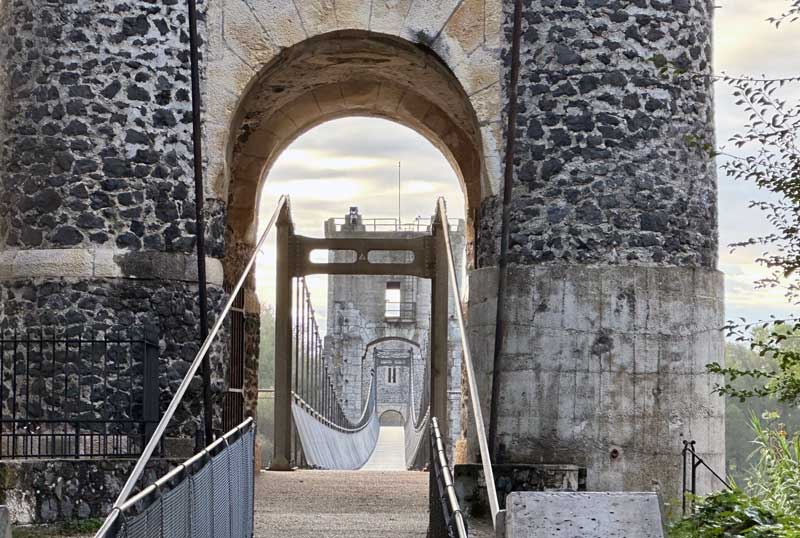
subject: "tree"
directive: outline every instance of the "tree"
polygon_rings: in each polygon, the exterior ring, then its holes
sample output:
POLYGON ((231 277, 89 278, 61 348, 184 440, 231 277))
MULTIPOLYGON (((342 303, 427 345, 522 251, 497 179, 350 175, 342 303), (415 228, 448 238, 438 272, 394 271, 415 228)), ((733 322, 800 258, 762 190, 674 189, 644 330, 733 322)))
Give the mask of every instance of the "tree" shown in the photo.
MULTIPOLYGON (((752 441, 753 434, 752 423, 752 416, 763 418, 772 417, 778 428, 794 432, 800 432, 800 410, 794 405, 779 402, 772 398, 751 398, 743 401, 735 397, 728 397, 726 403, 726 457, 728 472, 738 484, 746 484, 752 467, 750 460, 756 447, 752 441)), ((776 367, 771 357, 763 357, 752 351, 749 346, 728 342, 725 347, 726 364, 730 367, 739 370, 747 370, 758 369, 775 370, 776 367)), ((745 384, 744 388, 756 388, 759 384, 750 380, 750 384, 745 384)), ((795 337, 792 344, 800 347, 800 339, 795 337)))
POLYGON ((259 355, 258 370, 259 368, 259 380, 258 385, 260 389, 267 389, 274 388, 275 344, 275 315, 271 305, 267 305, 262 308, 260 320, 260 332, 259 355))
MULTIPOLYGON (((800 100, 781 97, 781 88, 800 85, 800 76, 776 79, 723 75, 719 79, 734 89, 734 95, 747 118, 743 131, 734 135, 730 141, 734 148, 732 152, 724 148, 711 152, 722 160, 721 168, 727 176, 736 180, 751 181, 768 195, 766 200, 754 201, 750 205, 763 210, 774 229, 772 233, 732 245, 733 248, 756 245, 764 247, 764 254, 755 260, 770 270, 769 275, 756 284, 761 287, 783 287, 791 304, 800 304, 800 188, 800 100)), ((735 365, 723 368, 717 363, 709 364, 709 371, 726 375, 726 383, 716 388, 720 394, 740 399, 773 396, 783 403, 800 403, 800 347, 791 341, 800 333, 800 319, 772 319, 766 322, 750 323, 743 319, 726 326, 728 337, 746 345, 761 357, 771 357, 774 368, 745 368, 735 365)), ((800 0, 791 0, 787 11, 768 20, 778 28, 784 21, 794 22, 800 19, 800 0)), ((689 141, 704 146, 701 141, 689 141)))

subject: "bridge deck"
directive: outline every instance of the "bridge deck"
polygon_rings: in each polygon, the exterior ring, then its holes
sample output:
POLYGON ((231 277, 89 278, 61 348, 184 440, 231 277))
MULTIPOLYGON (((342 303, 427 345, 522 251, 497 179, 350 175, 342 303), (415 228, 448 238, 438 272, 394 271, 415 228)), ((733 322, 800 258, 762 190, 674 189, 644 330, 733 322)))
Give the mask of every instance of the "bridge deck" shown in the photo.
POLYGON ((263 472, 256 478, 255 497, 255 538, 349 538, 389 536, 400 538, 425 538, 428 521, 428 474, 423 472, 393 471, 295 471, 291 472, 263 472))
POLYGON ((404 427, 381 426, 380 430, 378 440, 375 448, 370 458, 361 470, 368 471, 402 471, 406 470, 404 453, 405 449, 404 438, 404 427))

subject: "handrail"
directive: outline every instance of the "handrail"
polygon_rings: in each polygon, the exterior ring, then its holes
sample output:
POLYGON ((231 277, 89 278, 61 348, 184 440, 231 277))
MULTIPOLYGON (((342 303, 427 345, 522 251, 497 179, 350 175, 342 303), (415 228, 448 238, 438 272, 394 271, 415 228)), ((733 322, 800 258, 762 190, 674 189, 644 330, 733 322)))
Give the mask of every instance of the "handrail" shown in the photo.
POLYGON ((129 499, 120 506, 120 511, 125 511, 134 506, 140 501, 159 489, 175 477, 189 469, 198 461, 205 457, 211 456, 212 451, 219 445, 230 440, 235 435, 254 425, 254 419, 251 416, 244 421, 203 449, 154 482, 154 483, 129 499))
POLYGON ((122 505, 126 502, 157 446, 184 395, 211 347, 224 322, 256 261, 258 254, 265 244, 269 233, 277 221, 282 210, 289 205, 289 198, 284 195, 279 198, 277 206, 258 242, 249 261, 244 268, 225 305, 216 320, 214 325, 191 364, 165 412, 155 429, 140 457, 114 503, 113 508, 96 534, 94 538, 103 538, 111 528, 119 516, 122 505))
POLYGON ((682 513, 685 517, 687 510, 687 493, 692 494, 692 508, 694 511, 694 498, 697 493, 697 467, 703 466, 720 482, 729 490, 733 490, 731 484, 723 478, 698 455, 694 449, 696 442, 695 440, 689 441, 683 440, 682 456, 683 460, 682 497, 682 513), (687 484, 687 455, 691 453, 691 483, 687 484))
MULTIPOLYGON (((462 346, 463 360, 467 375, 471 402, 481 456, 482 464, 492 518, 493 526, 497 528, 497 516, 500 511, 490 454, 479 395, 475 371, 470 348, 466 333, 461 293, 456 275, 455 261, 450 238, 448 226, 441 226, 446 246, 449 278, 451 287, 457 304, 456 314, 462 346)), ((437 217, 443 222, 448 222, 445 199, 440 197, 437 203, 437 217)))
POLYGON ((455 527, 455 538, 468 538, 466 522, 459 503, 449 465, 437 418, 433 417, 431 421, 432 460, 434 471, 442 477, 436 476, 439 484, 443 509, 449 509, 449 519, 446 523, 448 527, 455 527))
POLYGON ((372 377, 368 399, 363 409, 359 420, 354 423, 347 421, 352 426, 349 428, 338 425, 327 418, 299 395, 294 391, 290 391, 296 403, 302 407, 319 421, 332 429, 345 433, 356 433, 361 431, 369 425, 369 420, 373 413, 377 408, 377 384, 374 370, 372 370, 372 377))

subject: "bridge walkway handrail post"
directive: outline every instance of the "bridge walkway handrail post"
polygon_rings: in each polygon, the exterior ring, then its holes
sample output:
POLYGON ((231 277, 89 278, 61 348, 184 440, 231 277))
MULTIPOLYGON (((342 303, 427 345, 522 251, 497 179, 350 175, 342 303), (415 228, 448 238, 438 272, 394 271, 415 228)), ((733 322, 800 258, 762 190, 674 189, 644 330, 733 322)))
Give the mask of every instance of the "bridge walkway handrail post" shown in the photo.
POLYGON ((219 314, 212 329, 203 343, 191 364, 168 406, 114 503, 111 511, 96 534, 94 538, 104 538, 112 527, 118 518, 122 507, 129 498, 135 486, 158 445, 194 377, 205 359, 216 337, 220 331, 237 297, 255 264, 258 254, 263 248, 270 232, 275 225, 281 212, 290 207, 289 198, 284 195, 279 198, 277 206, 259 239, 248 262, 245 266, 223 309, 219 314))

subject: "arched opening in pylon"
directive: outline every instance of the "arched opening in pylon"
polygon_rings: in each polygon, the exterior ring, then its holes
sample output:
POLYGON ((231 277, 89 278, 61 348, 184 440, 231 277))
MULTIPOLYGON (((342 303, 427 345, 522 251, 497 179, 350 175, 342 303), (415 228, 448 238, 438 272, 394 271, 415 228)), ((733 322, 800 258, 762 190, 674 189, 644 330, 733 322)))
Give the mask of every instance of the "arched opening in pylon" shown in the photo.
MULTIPOLYGON (((470 259, 481 202, 490 193, 488 175, 484 165, 480 127, 468 96, 455 76, 435 54, 421 46, 391 36, 355 31, 341 31, 312 38, 284 50, 251 81, 240 101, 231 126, 226 158, 228 165, 226 177, 227 207, 225 278, 229 283, 235 279, 257 240, 259 226, 259 203, 271 172, 283 153, 300 137, 317 127, 322 128, 344 118, 363 117, 389 121, 411 129, 426 139, 449 162, 461 192, 460 200, 450 200, 451 204, 463 204, 466 226, 462 231, 467 247, 467 264, 471 266, 470 259)), ((258 287, 254 278, 248 285, 251 295, 258 287)), ((429 206, 433 213, 436 193, 432 193, 429 206)), ((256 299, 249 303, 258 316, 258 303, 256 299)))

